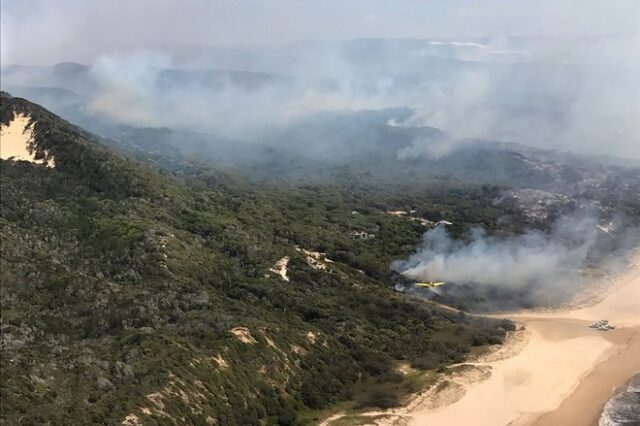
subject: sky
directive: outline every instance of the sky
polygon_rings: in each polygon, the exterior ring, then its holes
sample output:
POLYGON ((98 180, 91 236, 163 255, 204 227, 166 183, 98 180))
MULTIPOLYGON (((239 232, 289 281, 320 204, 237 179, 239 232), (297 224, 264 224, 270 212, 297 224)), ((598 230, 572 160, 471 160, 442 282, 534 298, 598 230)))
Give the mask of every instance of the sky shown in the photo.
POLYGON ((236 46, 243 45, 281 44, 301 40, 339 40, 365 37, 386 38, 449 38, 479 36, 537 35, 568 36, 637 32, 640 25, 640 0, 427 0, 419 1, 357 0, 323 1, 315 0, 93 0, 1 0, 1 63, 48 64, 64 61, 90 62, 101 55, 119 53, 162 45, 236 46))

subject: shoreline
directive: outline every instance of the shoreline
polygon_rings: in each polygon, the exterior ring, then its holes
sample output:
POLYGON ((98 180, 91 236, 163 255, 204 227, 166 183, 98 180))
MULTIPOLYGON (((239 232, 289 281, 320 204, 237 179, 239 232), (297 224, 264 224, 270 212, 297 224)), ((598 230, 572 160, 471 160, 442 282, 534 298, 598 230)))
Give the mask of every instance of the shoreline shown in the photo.
POLYGON ((535 426, 552 426, 572 422, 577 425, 596 426, 606 403, 621 387, 628 383, 632 376, 640 372, 640 327, 628 329, 628 343, 597 365, 579 382, 573 392, 554 410, 538 416, 531 424, 535 426))
MULTIPOLYGON (((629 259, 627 271, 607 281, 612 285, 591 305, 580 304, 551 309, 514 312, 499 316, 509 318, 524 326, 525 330, 514 332, 527 334, 522 347, 513 349, 513 341, 506 342, 504 347, 479 359, 468 361, 467 365, 490 370, 489 377, 477 378, 456 383, 458 394, 444 405, 433 404, 434 392, 427 390, 411 399, 407 405, 394 409, 360 413, 363 419, 370 418, 372 424, 383 426, 441 426, 465 424, 476 426, 551 426, 562 424, 597 426, 604 405, 618 387, 623 385, 640 370, 640 301, 640 252, 636 251, 629 259), (601 319, 609 319, 618 328, 604 332, 589 328, 589 323, 601 319)), ((341 416, 335 415, 321 424, 329 426, 341 416)), ((593 285, 597 290, 604 285, 600 282, 593 285)))

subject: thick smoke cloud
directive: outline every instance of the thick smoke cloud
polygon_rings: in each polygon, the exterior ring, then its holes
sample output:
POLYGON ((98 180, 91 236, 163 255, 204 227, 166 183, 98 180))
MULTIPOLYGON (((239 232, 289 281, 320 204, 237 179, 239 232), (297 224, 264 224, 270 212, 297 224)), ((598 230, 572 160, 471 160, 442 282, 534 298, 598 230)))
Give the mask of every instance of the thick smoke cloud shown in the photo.
MULTIPOLYGON (((638 34, 640 3, 623 0, 614 3, 591 0, 540 1, 529 7, 519 2, 492 0, 486 2, 446 1, 394 4, 376 1, 363 9, 362 2, 344 2, 330 8, 318 2, 282 2, 277 8, 257 0, 242 3, 193 1, 185 8, 181 2, 83 2, 67 0, 56 2, 3 0, 2 63, 41 60, 85 60, 91 64, 91 91, 79 94, 87 97, 86 113, 134 126, 161 126, 181 128, 259 142, 265 127, 287 127, 318 112, 410 108, 414 115, 393 124, 401 126, 434 126, 451 134, 435 146, 419 138, 398 154, 399 159, 441 158, 472 138, 494 139, 562 150, 640 158, 640 38, 638 34), (246 79, 265 79, 249 90, 233 78, 205 81, 196 73, 173 80, 172 74, 160 71, 174 68, 196 70, 228 70, 255 73, 246 79), (378 37, 374 39, 339 40, 360 37, 378 37)), ((10 91, 17 86, 50 86, 48 79, 29 79, 3 71, 2 87, 10 91)))
POLYGON ((606 233, 598 225, 597 220, 591 217, 572 217, 559 219, 548 234, 535 229, 520 235, 503 237, 491 236, 481 229, 473 229, 468 240, 453 240, 444 227, 438 227, 426 233, 417 252, 406 260, 394 262, 393 268, 407 277, 417 281, 440 280, 458 284, 466 284, 485 289, 492 287, 517 291, 528 290, 535 298, 560 300, 567 295, 572 294, 586 279, 582 272, 589 262, 589 257, 595 254, 606 233))
POLYGON ((175 72, 170 56, 153 52, 139 52, 122 56, 104 56, 98 59, 91 69, 91 77, 97 89, 89 95, 90 101, 88 107, 90 113, 134 126, 162 126, 220 134, 225 136, 253 139, 261 129, 268 126, 285 127, 314 113, 324 111, 374 109, 383 108, 389 103, 375 96, 360 96, 354 93, 346 80, 339 80, 337 87, 326 87, 284 75, 222 71, 217 78, 205 78, 197 71, 175 72))
MULTIPOLYGON (((453 147, 462 139, 476 137, 523 143, 537 147, 587 153, 610 154, 628 158, 640 158, 640 123, 637 119, 640 114, 640 56, 630 52, 640 52, 640 36, 636 35, 572 40, 544 40, 531 45, 525 52, 526 62, 502 64, 496 67, 475 69, 456 73, 432 96, 422 105, 416 105, 416 115, 406 124, 415 125, 427 125, 445 129, 454 136, 450 141, 453 147)), ((421 152, 414 149, 416 156, 421 152)))
MULTIPOLYGON (((249 73, 241 77, 248 85, 228 77, 211 81, 202 79, 197 71, 189 71, 177 78, 169 70, 180 67, 172 54, 144 51, 121 55, 103 55, 92 65, 90 74, 92 91, 88 93, 87 111, 96 116, 136 126, 171 127, 220 134, 228 137, 259 140, 262 129, 267 126, 286 127, 317 112, 371 110, 402 107, 414 110, 411 118, 392 123, 398 126, 432 126, 448 132, 450 136, 435 146, 418 139, 398 155, 400 159, 425 157, 436 159, 446 155, 469 139, 489 139, 521 143, 544 148, 640 159, 640 61, 628 52, 640 51, 639 37, 602 38, 592 44, 577 40, 563 53, 573 52, 568 59, 558 53, 555 40, 534 40, 527 43, 504 39, 500 41, 501 52, 519 52, 505 62, 506 53, 496 60, 490 40, 478 47, 476 42, 451 41, 444 44, 427 41, 366 41, 292 46, 287 60, 277 65, 277 72, 249 73), (517 62, 520 52, 527 52, 527 61, 517 62), (260 84, 252 84, 252 79, 260 79, 260 84)), ((2 86, 11 91, 14 81, 19 86, 46 86, 50 82, 27 79, 17 73, 10 75, 4 72, 2 86)), ((219 51, 197 57, 211 63, 211 69, 216 70, 215 61, 227 62, 219 51)), ((255 53, 265 65, 278 55, 276 51, 255 53)))

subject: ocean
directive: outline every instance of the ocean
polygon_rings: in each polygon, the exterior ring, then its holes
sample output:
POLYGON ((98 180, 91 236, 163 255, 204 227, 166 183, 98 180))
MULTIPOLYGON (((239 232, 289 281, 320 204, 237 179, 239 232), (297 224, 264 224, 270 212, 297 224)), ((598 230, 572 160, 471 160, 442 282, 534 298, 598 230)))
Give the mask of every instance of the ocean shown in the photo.
POLYGON ((604 408, 603 413, 599 421, 599 426, 640 426, 640 373, 638 373, 630 381, 626 389, 612 397, 606 404, 604 408))

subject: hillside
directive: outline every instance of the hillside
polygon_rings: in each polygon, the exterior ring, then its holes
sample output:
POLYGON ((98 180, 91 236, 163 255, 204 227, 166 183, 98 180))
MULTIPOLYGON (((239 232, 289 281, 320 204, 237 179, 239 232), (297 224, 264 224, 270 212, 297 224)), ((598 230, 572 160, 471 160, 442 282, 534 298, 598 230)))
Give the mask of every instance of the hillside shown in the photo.
POLYGON ((388 268, 392 260, 411 252, 425 229, 421 223, 386 214, 394 205, 413 203, 423 213, 445 215, 461 222, 494 223, 500 212, 484 194, 490 189, 454 183, 457 197, 447 197, 451 188, 445 180, 418 198, 318 185, 297 186, 251 183, 243 178, 203 167, 182 178, 123 157, 106 147, 113 143, 82 130, 30 101, 3 94, 0 115, 4 127, 18 115, 29 117, 34 149, 46 152, 56 166, 0 159, 2 241, 0 254, 2 353, 2 424, 200 424, 241 425, 314 423, 322 410, 344 400, 355 407, 396 405, 439 368, 464 360, 472 348, 501 342, 511 323, 478 319, 437 309, 392 290, 395 276, 388 268), (410 364, 419 374, 401 374, 400 365, 410 364), (374 238, 357 238, 358 232, 370 233, 374 238))
MULTIPOLYGON (((198 126, 176 123, 177 117, 172 116, 160 121, 162 127, 144 127, 141 123, 125 124, 131 121, 125 110, 118 110, 119 118, 95 113, 91 97, 75 95, 64 88, 69 86, 56 79, 57 87, 20 87, 19 94, 32 96, 58 114, 104 137, 107 145, 135 159, 152 163, 160 168, 189 175, 196 169, 212 167, 260 181, 272 181, 299 184, 329 184, 335 186, 394 187, 393 193, 404 193, 406 188, 428 188, 443 178, 475 184, 480 182, 512 189, 498 200, 504 209, 517 210, 529 221, 543 222, 557 215, 581 204, 595 202, 606 218, 622 210, 627 217, 637 218, 640 211, 640 164, 637 160, 612 157, 582 155, 563 151, 539 149, 520 144, 481 139, 461 139, 433 127, 408 125, 414 112, 410 107, 372 110, 346 110, 310 112, 284 123, 266 125, 226 135, 225 128, 199 130, 198 126)), ((73 66, 53 67, 73 82, 73 66)), ((37 78, 31 84, 50 84, 47 79, 37 78)), ((49 69, 45 74, 57 74, 49 69)))

